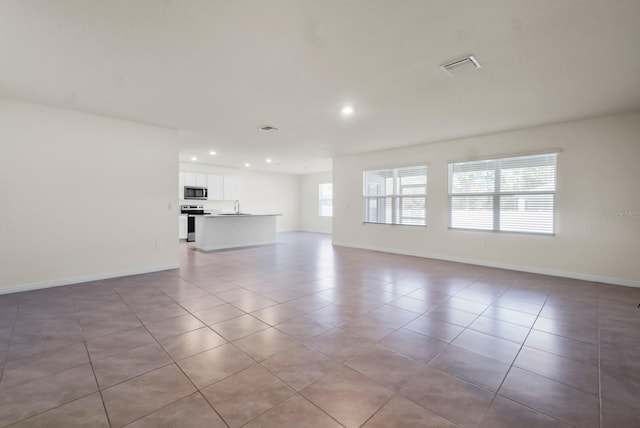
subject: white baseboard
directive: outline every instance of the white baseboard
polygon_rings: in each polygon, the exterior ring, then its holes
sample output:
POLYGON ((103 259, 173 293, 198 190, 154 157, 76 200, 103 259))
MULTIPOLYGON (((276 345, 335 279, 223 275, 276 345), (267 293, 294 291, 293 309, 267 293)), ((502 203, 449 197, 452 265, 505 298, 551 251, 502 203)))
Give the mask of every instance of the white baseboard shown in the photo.
POLYGON ((333 245, 354 248, 411 256, 454 262, 497 268, 538 274, 576 279, 631 287, 640 287, 640 281, 636 280, 599 276, 595 275, 542 268, 518 265, 514 265, 505 263, 455 257, 443 255, 401 250, 389 248, 344 242, 333 241, 333 245))
POLYGON ((40 282, 35 282, 0 288, 0 295, 18 292, 42 289, 47 288, 80 283, 134 275, 150 273, 180 268, 179 264, 168 265, 114 272, 103 273, 76 277, 62 278, 40 282))

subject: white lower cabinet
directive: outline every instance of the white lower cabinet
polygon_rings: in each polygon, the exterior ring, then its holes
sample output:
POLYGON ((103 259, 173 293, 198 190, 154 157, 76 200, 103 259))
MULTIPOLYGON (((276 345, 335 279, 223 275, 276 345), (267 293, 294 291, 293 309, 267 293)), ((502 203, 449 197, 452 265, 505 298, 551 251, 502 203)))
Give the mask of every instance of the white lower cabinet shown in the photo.
POLYGON ((188 220, 187 215, 180 215, 179 218, 179 239, 187 239, 188 229, 188 220))

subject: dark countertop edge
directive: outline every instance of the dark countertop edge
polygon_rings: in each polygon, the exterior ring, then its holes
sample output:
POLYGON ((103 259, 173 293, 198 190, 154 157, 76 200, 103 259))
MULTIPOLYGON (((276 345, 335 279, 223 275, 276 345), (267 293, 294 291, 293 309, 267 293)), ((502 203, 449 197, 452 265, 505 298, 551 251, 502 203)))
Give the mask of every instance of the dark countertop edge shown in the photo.
POLYGON ((232 214, 228 215, 215 214, 211 214, 209 215, 198 215, 199 217, 210 218, 228 218, 249 217, 253 217, 272 216, 282 216, 282 214, 252 214, 236 215, 232 214))

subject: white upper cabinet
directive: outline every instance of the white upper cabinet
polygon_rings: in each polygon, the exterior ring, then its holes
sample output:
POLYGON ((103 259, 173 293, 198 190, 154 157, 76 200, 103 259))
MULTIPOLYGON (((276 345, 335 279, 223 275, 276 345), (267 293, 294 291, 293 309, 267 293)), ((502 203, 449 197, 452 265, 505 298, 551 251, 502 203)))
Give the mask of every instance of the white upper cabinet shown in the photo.
POLYGON ((183 200, 184 198, 185 175, 185 173, 183 172, 179 172, 179 200, 183 200))
POLYGON ((238 198, 237 193, 237 178, 234 176, 224 176, 224 189, 223 194, 224 196, 224 200, 235 200, 238 198))
POLYGON ((208 180, 207 174, 203 174, 184 172, 184 186, 207 187, 207 178, 208 180))
POLYGON ((209 174, 207 178, 208 188, 208 200, 224 200, 224 184, 223 186, 224 179, 222 175, 215 175, 209 174))
POLYGON ((197 177, 196 179, 197 174, 185 172, 184 175, 184 186, 197 186, 197 177))
POLYGON ((201 187, 207 187, 208 185, 208 176, 205 174, 196 174, 196 186, 201 187))

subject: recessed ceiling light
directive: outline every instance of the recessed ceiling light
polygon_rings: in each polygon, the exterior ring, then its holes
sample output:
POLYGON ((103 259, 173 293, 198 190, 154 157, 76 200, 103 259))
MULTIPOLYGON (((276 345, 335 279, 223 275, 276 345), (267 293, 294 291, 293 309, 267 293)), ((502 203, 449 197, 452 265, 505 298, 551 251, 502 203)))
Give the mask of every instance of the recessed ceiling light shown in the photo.
POLYGON ((208 153, 212 156, 215 156, 217 153, 215 151, 211 151, 208 153))
POLYGON ((251 166, 250 163, 245 163, 244 166, 246 167, 250 167, 251 166))
POLYGON ((353 114, 354 113, 354 109, 353 106, 349 105, 344 105, 341 110, 341 114, 344 116, 349 116, 353 114))
POLYGON ((266 160, 267 163, 271 163, 272 161, 272 159, 268 158, 266 160))
POLYGON ((192 161, 196 161, 199 159, 195 156, 192 156, 191 159, 192 161))

